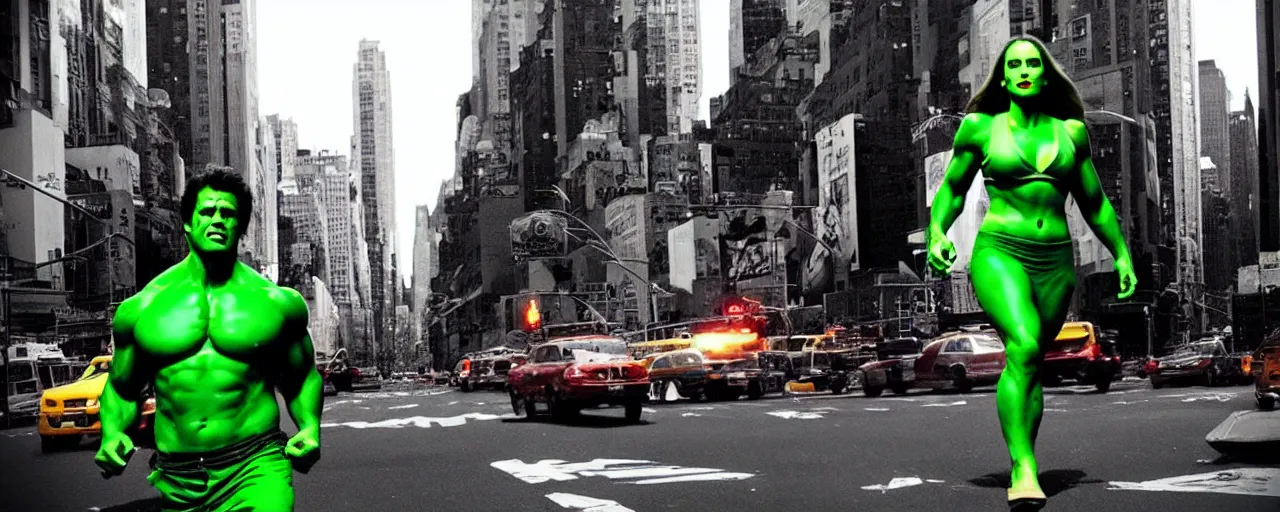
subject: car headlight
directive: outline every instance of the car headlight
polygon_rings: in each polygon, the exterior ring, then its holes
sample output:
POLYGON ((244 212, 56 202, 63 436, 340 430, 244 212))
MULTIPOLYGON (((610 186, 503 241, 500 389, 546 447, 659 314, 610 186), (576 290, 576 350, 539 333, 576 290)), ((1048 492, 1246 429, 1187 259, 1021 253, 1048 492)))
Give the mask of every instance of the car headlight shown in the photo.
POLYGON ((98 399, 91 398, 86 401, 86 407, 92 407, 96 405, 98 405, 98 399))

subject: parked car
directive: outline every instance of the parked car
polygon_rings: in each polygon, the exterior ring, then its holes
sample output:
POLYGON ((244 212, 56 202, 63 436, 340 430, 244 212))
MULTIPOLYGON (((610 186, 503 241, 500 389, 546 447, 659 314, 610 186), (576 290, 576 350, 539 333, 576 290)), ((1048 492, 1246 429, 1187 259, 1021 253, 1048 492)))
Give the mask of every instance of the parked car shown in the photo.
POLYGON ((857 369, 868 358, 860 351, 855 349, 825 350, 820 349, 790 354, 791 366, 789 389, 796 391, 829 391, 835 394, 842 394, 855 384, 857 369))
POLYGON ((625 417, 630 422, 637 422, 641 419, 643 404, 647 401, 650 385, 649 372, 642 363, 628 356, 626 343, 617 337, 596 335, 565 338, 547 342, 533 348, 529 363, 513 369, 508 376, 508 387, 513 409, 518 414, 523 413, 531 417, 537 413, 536 403, 545 403, 551 415, 562 417, 576 414, 586 408, 604 405, 625 407, 625 417))
POLYGON ((876 344, 876 360, 864 364, 857 369, 857 380, 863 384, 864 394, 869 397, 879 397, 887 387, 897 394, 905 394, 915 381, 915 361, 920 355, 923 349, 923 343, 916 337, 906 337, 887 340, 876 344))
POLYGON ((641 360, 649 370, 650 390, 650 400, 665 401, 673 391, 678 396, 696 400, 704 396, 707 377, 710 372, 710 367, 706 365, 702 354, 696 350, 686 349, 652 354, 641 360))
MULTIPOLYGON (((84 370, 79 378, 71 383, 45 390, 40 399, 37 428, 41 441, 42 452, 52 452, 66 446, 77 445, 85 435, 97 435, 101 433, 100 410, 99 400, 108 381, 112 356, 100 356, 94 358, 84 370)), ((149 388, 143 392, 145 397, 139 424, 130 434, 138 445, 147 446, 151 444, 155 410, 155 399, 149 388)))
POLYGON ((916 380, 913 387, 936 389, 953 389, 966 393, 979 386, 994 385, 999 379, 1006 362, 1004 345, 995 334, 987 332, 968 332, 939 338, 926 345, 921 354, 914 362, 916 380))
POLYGON ((1220 339, 1209 338, 1175 348, 1169 355, 1162 357, 1155 371, 1149 377, 1153 388, 1158 389, 1170 382, 1193 382, 1210 386, 1226 384, 1240 381, 1243 368, 1238 359, 1233 361, 1220 339))
POLYGON ((1099 392, 1106 392, 1111 388, 1111 383, 1122 378, 1122 365, 1113 340, 1099 337, 1092 322, 1066 322, 1053 343, 1046 351, 1042 368, 1044 386, 1059 386, 1065 378, 1081 384, 1094 385, 1099 392))
POLYGON ((1251 368, 1255 389, 1255 397, 1258 407, 1264 410, 1272 410, 1280 396, 1280 336, 1275 336, 1264 341, 1262 345, 1252 354, 1251 368))
POLYGON ((482 358, 472 362, 472 369, 462 383, 461 387, 462 391, 483 390, 501 390, 506 388, 509 371, 521 364, 528 359, 514 354, 482 358))
POLYGON ((711 400, 735 400, 745 394, 750 399, 757 399, 766 394, 779 393, 785 390, 787 382, 792 372, 790 359, 785 352, 775 351, 744 352, 743 357, 724 361, 712 361, 706 388, 706 397, 711 400))

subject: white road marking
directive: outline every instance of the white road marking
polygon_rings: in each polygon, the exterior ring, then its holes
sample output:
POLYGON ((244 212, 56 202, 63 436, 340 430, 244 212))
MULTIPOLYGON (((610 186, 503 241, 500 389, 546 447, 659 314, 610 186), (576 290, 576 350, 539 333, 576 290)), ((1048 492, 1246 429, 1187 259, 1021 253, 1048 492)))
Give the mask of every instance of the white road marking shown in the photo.
POLYGON ((35 432, 29 431, 23 431, 25 432, 11 433, 0 433, 2 435, 9 438, 13 438, 22 436, 26 436, 35 435, 35 432))
POLYGON ((1132 405, 1145 402, 1149 402, 1149 400, 1140 400, 1131 402, 1127 401, 1120 401, 1112 402, 1113 405, 1132 405))
POLYGON ((405 404, 407 405, 392 406, 387 408, 390 410, 396 410, 414 408, 419 406, 419 404, 405 404))
POLYGON ((805 412, 786 410, 778 411, 768 412, 767 414, 777 417, 787 419, 823 419, 824 417, 823 413, 819 412, 805 412))
POLYGON ((459 401, 452 401, 445 405, 453 406, 451 405, 455 405, 459 403, 459 401))
POLYGON ((1204 393, 1182 399, 1181 402, 1209 401, 1228 402, 1236 396, 1236 393, 1204 393))
POLYGON ((934 403, 922 405, 922 407, 947 407, 967 405, 967 401, 962 400, 949 403, 934 403))
POLYGON ((687 412, 688 413, 684 413, 680 416, 685 417, 701 417, 702 415, 697 413, 687 412))
POLYGON ((926 480, 916 477, 895 477, 887 484, 879 484, 860 487, 864 490, 873 491, 881 491, 883 494, 890 490, 920 485, 926 482, 931 483, 944 483, 944 481, 932 479, 926 480))
POLYGON ((872 411, 879 412, 889 411, 891 409, 885 408, 864 408, 864 410, 868 411, 872 411))
POLYGON ((1069 411, 1065 409, 1050 408, 1046 408, 1042 410, 1045 412, 1069 412, 1069 411))
POLYGON ((545 496, 563 508, 576 510, 584 512, 634 512, 634 510, 623 506, 615 501, 595 498, 565 493, 553 493, 545 496))
POLYGON ((1280 468, 1238 468, 1229 470, 1153 480, 1142 482, 1109 482, 1108 490, 1131 490, 1181 492, 1205 492, 1274 497, 1280 497, 1280 468))
POLYGON ((434 424, 443 427, 456 427, 466 424, 467 420, 484 421, 506 418, 516 418, 514 414, 497 415, 480 413, 468 413, 457 416, 440 418, 419 416, 406 418, 400 418, 371 422, 357 421, 337 423, 324 423, 320 427, 345 427, 361 429, 370 428, 402 428, 408 426, 414 426, 420 428, 429 428, 434 424))
POLYGON ((642 412, 650 414, 657 413, 658 411, 654 409, 645 407, 646 408, 642 408, 642 412))
POLYGON ((880 400, 891 401, 895 401, 916 402, 921 401, 921 398, 912 398, 892 397, 887 398, 883 398, 880 400))
POLYGON ((678 466, 663 466, 651 461, 626 459, 598 459, 581 463, 570 463, 560 460, 542 460, 532 465, 516 459, 491 462, 491 466, 530 484, 536 484, 552 481, 567 481, 590 476, 602 476, 611 480, 632 479, 640 479, 628 483, 643 485, 680 482, 705 481, 741 480, 755 476, 750 473, 733 473, 711 468, 686 468, 678 466))

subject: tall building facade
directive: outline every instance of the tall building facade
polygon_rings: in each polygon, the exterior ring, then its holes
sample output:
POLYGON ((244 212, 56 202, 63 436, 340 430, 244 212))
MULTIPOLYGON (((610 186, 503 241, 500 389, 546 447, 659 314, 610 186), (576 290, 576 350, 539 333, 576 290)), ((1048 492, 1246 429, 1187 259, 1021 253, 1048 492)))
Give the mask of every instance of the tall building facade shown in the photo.
POLYGON ((411 310, 419 320, 413 322, 413 339, 415 343, 425 341, 422 319, 425 318, 427 306, 432 303, 431 298, 432 293, 431 280, 435 277, 431 269, 435 251, 436 231, 431 222, 431 210, 426 204, 417 206, 415 213, 415 224, 413 254, 412 283, 412 301, 411 310))
MULTIPOLYGON (((365 240, 368 245, 368 257, 371 274, 372 306, 376 323, 380 324, 383 312, 387 310, 387 300, 394 294, 388 289, 398 290, 400 285, 395 271, 396 225, 394 215, 395 187, 392 130, 392 102, 389 73, 384 52, 380 50, 378 41, 361 40, 354 70, 353 90, 355 145, 353 157, 359 168, 363 205, 365 240)), ((380 331, 376 340, 382 340, 380 331)))
MULTIPOLYGON (((59 197, 65 197, 63 178, 65 171, 64 144, 68 114, 66 44, 59 29, 59 2, 47 0, 7 1, 0 9, 7 27, 0 49, 0 91, 4 101, 0 108, 0 167, 28 181, 42 184, 45 190, 59 197)), ((64 205, 25 188, 9 186, 0 188, 0 211, 4 219, 0 224, 7 253, 0 256, 18 259, 34 271, 34 264, 60 257, 64 247, 64 205)), ((48 274, 55 268, 45 267, 39 278, 59 285, 60 277, 48 274)))
POLYGON ((1260 212, 1260 251, 1280 251, 1280 5, 1272 0, 1257 0, 1257 35, 1258 39, 1259 85, 1257 108, 1258 124, 1258 168, 1255 172, 1259 174, 1260 212))
POLYGON ((1203 281, 1203 253, 1198 126, 1197 122, 1196 91, 1199 73, 1192 45, 1192 14, 1190 0, 1152 0, 1147 3, 1147 27, 1151 42, 1148 51, 1151 73, 1151 86, 1154 93, 1152 106, 1157 125, 1157 152, 1166 236, 1177 249, 1177 281, 1183 291, 1190 291, 1194 296, 1194 287, 1203 281))
MULTIPOLYGON (((1252 99, 1246 89, 1243 109, 1231 113, 1229 119, 1230 143, 1234 175, 1232 179, 1234 186, 1231 199, 1231 217, 1236 220, 1237 240, 1234 245, 1237 249, 1236 261, 1242 266, 1258 264, 1261 216, 1265 214, 1263 207, 1269 203, 1260 199, 1259 147, 1256 118, 1252 99)), ((1247 291, 1237 290, 1243 294, 1247 291)))
POLYGON ((667 133, 672 135, 691 133, 694 121, 698 118, 702 74, 700 57, 701 47, 698 28, 699 0, 648 0, 648 9, 646 14, 648 50, 651 77, 655 75, 665 82, 667 105, 667 133))
POLYGON ((1232 170, 1228 121, 1232 96, 1226 84, 1226 76, 1213 60, 1199 61, 1198 69, 1199 77, 1199 115, 1201 150, 1201 156, 1210 158, 1216 169, 1216 175, 1208 179, 1213 182, 1227 195, 1231 195, 1231 179, 1235 174, 1232 170))
POLYGON ((738 68, 746 64, 748 57, 754 54, 771 39, 783 33, 787 26, 787 21, 784 0, 731 0, 730 7, 729 63, 731 76, 735 75, 738 68))
POLYGON ((287 179, 292 179, 297 164, 298 136, 298 126, 291 118, 283 119, 274 114, 267 118, 273 136, 277 158, 275 171, 278 182, 282 182, 287 179))

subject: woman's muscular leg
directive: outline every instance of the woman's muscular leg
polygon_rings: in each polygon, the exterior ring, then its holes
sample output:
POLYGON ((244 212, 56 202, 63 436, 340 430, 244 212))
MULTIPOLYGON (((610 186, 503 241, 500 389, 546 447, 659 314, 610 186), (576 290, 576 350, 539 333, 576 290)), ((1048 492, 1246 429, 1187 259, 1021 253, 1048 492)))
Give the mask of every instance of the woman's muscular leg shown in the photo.
MULTIPOLYGON (((1040 320, 1040 330, 1039 347, 1051 347, 1061 330, 1069 309, 1076 282, 1074 267, 1066 267, 1050 278, 1040 278, 1035 284, 1033 293, 1040 320)), ((1033 399, 1035 413, 1032 428, 1032 442, 1033 448, 1038 435, 1043 409, 1043 395, 1039 377, 1037 376, 1033 399)))
POLYGON ((997 386, 997 410, 1012 464, 1011 489, 1039 489, 1037 477, 1038 468, 1034 456, 1034 438, 1043 408, 1042 389, 1040 385, 1039 365, 1043 355, 1039 344, 1041 337, 1041 316, 1035 306, 1031 281, 1020 263, 1010 256, 996 249, 984 249, 974 253, 970 266, 976 298, 995 326, 1006 346, 1006 365, 997 386))

